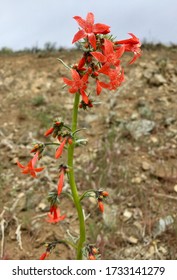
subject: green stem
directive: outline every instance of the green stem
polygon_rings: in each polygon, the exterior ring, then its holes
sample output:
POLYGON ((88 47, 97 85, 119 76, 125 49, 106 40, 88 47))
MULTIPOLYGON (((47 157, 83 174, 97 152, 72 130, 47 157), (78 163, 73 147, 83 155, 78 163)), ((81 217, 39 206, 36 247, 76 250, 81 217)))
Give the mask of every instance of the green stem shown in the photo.
MULTIPOLYGON (((86 237, 85 226, 85 222, 82 208, 78 193, 77 187, 75 182, 74 167, 73 169, 74 163, 73 164, 74 158, 74 143, 68 145, 68 166, 70 167, 69 176, 69 181, 71 188, 73 198, 75 206, 77 210, 79 222, 80 231, 80 235, 79 240, 77 246, 77 259, 80 260, 82 259, 82 251, 83 245, 85 241, 86 237)), ((76 93, 75 96, 73 108, 72 123, 72 133, 76 131, 77 127, 78 114, 78 110, 80 95, 79 93, 76 93)))

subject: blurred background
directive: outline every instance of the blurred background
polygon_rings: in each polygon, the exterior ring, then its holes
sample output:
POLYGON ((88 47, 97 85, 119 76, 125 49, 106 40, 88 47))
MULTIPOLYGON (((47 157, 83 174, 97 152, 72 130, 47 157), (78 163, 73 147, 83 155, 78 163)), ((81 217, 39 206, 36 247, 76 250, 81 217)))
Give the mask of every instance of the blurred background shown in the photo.
POLYGON ((56 47, 71 47, 72 38, 78 28, 76 23, 73 22, 73 16, 78 15, 84 18, 89 11, 95 13, 95 22, 105 23, 111 26, 111 31, 119 38, 127 38, 127 32, 134 32, 141 40, 145 40, 149 42, 166 44, 177 43, 177 27, 176 22, 177 4, 177 0, 133 0, 126 0, 122 1, 118 0, 67 0, 63 1, 59 0, 33 0, 29 1, 19 0, 1 0, 0 19, 0 48, 5 47, 11 48, 14 50, 21 50, 25 48, 37 47, 42 48, 46 42, 56 43, 56 47))

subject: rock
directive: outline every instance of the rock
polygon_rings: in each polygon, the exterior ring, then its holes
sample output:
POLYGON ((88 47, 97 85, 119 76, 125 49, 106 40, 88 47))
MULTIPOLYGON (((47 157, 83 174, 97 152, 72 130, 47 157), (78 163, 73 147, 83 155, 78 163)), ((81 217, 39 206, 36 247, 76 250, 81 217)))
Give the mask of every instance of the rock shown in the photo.
POLYGON ((142 164, 142 169, 145 171, 149 170, 151 167, 151 165, 147 162, 143 161, 142 164))
POLYGON ((147 105, 143 105, 145 106, 141 106, 138 108, 139 114, 142 116, 140 117, 149 118, 152 116, 152 112, 149 106, 147 105))
POLYGON ((165 84, 167 82, 163 75, 161 74, 155 74, 149 81, 150 85, 157 86, 159 86, 165 84))
POLYGON ((155 144, 157 144, 159 141, 157 137, 153 136, 151 136, 150 141, 155 144))
POLYGON ((142 182, 142 178, 140 177, 136 177, 132 179, 131 182, 132 183, 136 184, 140 184, 142 182))
POLYGON ((104 204, 104 209, 103 216, 104 224, 109 228, 114 228, 116 226, 117 222, 117 206, 113 205, 110 205, 104 204))
POLYGON ((144 69, 143 76, 148 80, 152 77, 153 73, 153 69, 146 69, 145 71, 144 69))
POLYGON ((138 119, 139 115, 137 112, 133 112, 131 116, 131 120, 135 120, 138 119))
POLYGON ((159 179, 168 180, 173 181, 171 180, 176 180, 177 176, 177 166, 176 159, 170 159, 166 161, 161 163, 156 163, 154 166, 151 170, 151 174, 159 179))
POLYGON ((166 126, 170 126, 171 124, 175 123, 176 119, 176 118, 172 116, 173 117, 169 117, 165 119, 165 124, 166 126))
POLYGON ((155 238, 160 235, 167 230, 168 226, 172 225, 174 223, 174 219, 171 215, 167 215, 169 216, 165 216, 164 218, 161 218, 153 225, 152 232, 153 237, 155 238))
POLYGON ((38 208, 39 210, 44 211, 48 208, 48 205, 42 202, 40 204, 39 202, 38 208))
POLYGON ((153 121, 148 120, 144 119, 142 119, 138 120, 132 121, 127 124, 126 123, 126 128, 134 139, 136 140, 145 135, 148 135, 155 127, 155 122, 153 121))
POLYGON ((132 244, 137 244, 138 243, 138 239, 137 238, 133 236, 128 236, 130 237, 126 237, 125 240, 132 244))
POLYGON ((98 116, 95 114, 89 114, 88 116, 87 114, 86 121, 89 123, 91 123, 98 120, 98 116))
POLYGON ((124 222, 125 221, 129 220, 132 216, 134 214, 127 209, 125 209, 125 211, 123 213, 123 218, 122 216, 124 222))

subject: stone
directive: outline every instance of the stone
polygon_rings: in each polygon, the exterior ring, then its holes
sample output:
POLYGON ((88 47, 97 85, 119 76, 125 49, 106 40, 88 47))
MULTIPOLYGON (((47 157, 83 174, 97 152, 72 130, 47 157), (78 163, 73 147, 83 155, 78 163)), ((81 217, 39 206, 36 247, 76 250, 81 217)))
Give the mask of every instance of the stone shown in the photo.
POLYGON ((125 209, 123 213, 123 221, 127 221, 128 220, 132 217, 133 213, 127 209, 125 209))
POLYGON ((149 170, 151 167, 151 166, 148 162, 144 161, 142 163, 142 169, 145 171, 149 170))
POLYGON ((166 83, 167 82, 163 75, 161 74, 155 74, 149 81, 150 84, 154 86, 160 86, 166 83))
POLYGON ((140 177, 136 177, 132 179, 131 182, 132 183, 136 184, 140 184, 142 182, 142 178, 140 177))
POLYGON ((109 205, 105 204, 104 205, 103 220, 105 225, 109 228, 111 229, 115 227, 117 223, 117 206, 113 205, 109 205))
POLYGON ((177 185, 174 186, 174 191, 177 192, 177 185))
POLYGON ((126 124, 126 128, 134 139, 137 140, 141 137, 145 135, 148 135, 155 127, 155 123, 156 122, 145 119, 142 119, 138 120, 130 121, 130 122, 126 124))

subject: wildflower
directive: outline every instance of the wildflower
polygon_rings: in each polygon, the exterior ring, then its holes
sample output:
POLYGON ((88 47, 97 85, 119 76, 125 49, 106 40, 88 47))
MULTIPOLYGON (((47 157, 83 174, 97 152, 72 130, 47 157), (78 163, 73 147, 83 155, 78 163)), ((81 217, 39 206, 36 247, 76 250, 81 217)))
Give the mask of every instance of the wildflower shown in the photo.
POLYGON ((109 193, 105 191, 96 191, 95 193, 98 203, 99 210, 103 213, 104 211, 104 206, 103 201, 108 195, 109 197, 109 193))
POLYGON ((44 150, 45 147, 44 144, 40 143, 38 143, 34 145, 32 150, 29 152, 33 153, 37 153, 38 151, 38 159, 39 161, 42 157, 42 154, 44 150))
POLYGON ((60 175, 58 183, 58 195, 60 195, 61 194, 64 182, 64 176, 65 172, 64 174, 64 169, 62 169, 60 175))
POLYGON ((72 68, 80 72, 83 71, 87 70, 86 69, 85 67, 84 69, 85 62, 86 64, 86 58, 84 54, 83 57, 79 60, 78 64, 74 64, 72 68))
POLYGON ((96 260, 99 255, 99 250, 95 247, 91 245, 87 245, 86 249, 88 258, 90 260, 96 260))
POLYGON ((52 223, 56 223, 65 219, 66 217, 66 215, 62 215, 61 217, 60 213, 60 209, 55 206, 57 205, 53 205, 52 207, 51 205, 50 212, 49 214, 48 212, 48 217, 47 222, 52 223))
POLYGON ((68 167, 62 164, 61 166, 60 164, 60 176, 58 182, 58 186, 57 184, 58 188, 58 195, 60 195, 61 194, 64 182, 64 176, 66 172, 68 169, 67 170, 68 167))
POLYGON ((121 84, 124 80, 124 70, 119 67, 115 68, 117 69, 109 69, 107 72, 108 78, 109 76, 110 82, 108 83, 100 82, 100 85, 104 88, 108 88, 110 90, 116 90, 121 84))
MULTIPOLYGON (((113 46, 114 46, 112 42, 106 39, 104 41, 104 47, 103 54, 100 52, 91 52, 92 56, 104 65, 103 67, 110 67, 110 65, 117 66, 121 63, 120 62, 119 58, 123 55, 125 47, 124 46, 124 45, 120 47, 116 50, 115 51, 113 46)), ((101 72, 101 68, 100 71, 98 72, 101 72)))
POLYGON ((41 255, 39 259, 39 260, 43 260, 47 257, 49 256, 50 252, 47 251, 41 255))
POLYGON ((48 135, 53 134, 54 139, 58 134, 58 133, 61 129, 63 126, 63 122, 56 121, 53 126, 54 127, 49 128, 45 133, 44 136, 50 136, 48 135))
POLYGON ((88 259, 91 260, 96 260, 96 258, 93 254, 89 254, 88 259))
POLYGON ((141 48, 141 43, 139 39, 132 33, 128 33, 132 38, 127 39, 123 40, 116 41, 115 44, 115 45, 119 44, 123 44, 125 48, 125 51, 129 52, 133 52, 134 53, 134 57, 132 59, 129 63, 130 64, 134 63, 137 58, 141 56, 141 51, 140 46, 141 48))
POLYGON ((84 101, 87 105, 88 101, 88 97, 85 92, 85 91, 87 88, 87 86, 89 74, 88 72, 86 73, 81 77, 78 72, 74 69, 71 69, 72 76, 72 80, 66 79, 68 78, 63 78, 64 83, 70 86, 69 92, 73 94, 74 93, 79 92, 81 94, 83 102, 84 101))
POLYGON ((89 108, 93 107, 92 100, 89 99, 87 104, 82 100, 79 105, 79 108, 84 108, 82 109, 86 110, 88 106, 89 108))
POLYGON ((98 206, 101 212, 104 212, 104 205, 101 199, 98 199, 98 206))
POLYGON ((38 151, 34 156, 29 162, 26 166, 22 165, 19 161, 17 161, 17 165, 22 169, 22 173, 25 174, 29 174, 33 177, 37 177, 36 173, 39 172, 41 172, 44 168, 45 167, 36 168, 34 167, 38 159, 39 153, 38 151))
POLYGON ((61 156, 65 145, 67 140, 67 138, 65 138, 60 145, 56 151, 55 156, 56 160, 57 159, 61 156))
POLYGON ((89 12, 86 17, 86 20, 85 20, 79 16, 75 16, 73 17, 77 22, 82 29, 77 32, 74 37, 72 41, 72 43, 74 43, 82 39, 87 38, 93 49, 96 49, 96 34, 106 34, 110 32, 110 26, 103 24, 100 23, 94 24, 94 14, 90 12, 89 12))
POLYGON ((44 136, 48 136, 53 133, 54 129, 54 127, 49 128, 45 133, 44 136))

